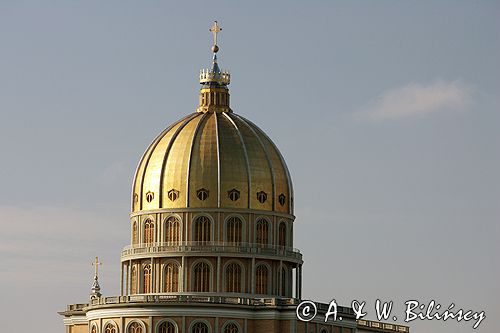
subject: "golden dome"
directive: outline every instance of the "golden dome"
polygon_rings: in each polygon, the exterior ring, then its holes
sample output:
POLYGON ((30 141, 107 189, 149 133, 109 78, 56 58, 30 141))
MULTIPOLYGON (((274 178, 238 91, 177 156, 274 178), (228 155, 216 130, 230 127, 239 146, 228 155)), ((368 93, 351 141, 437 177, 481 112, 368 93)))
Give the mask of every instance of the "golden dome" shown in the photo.
POLYGON ((132 212, 166 209, 193 208, 213 208, 246 209, 272 211, 293 215, 293 193, 291 179, 283 158, 274 144, 264 132, 251 122, 232 112, 213 112, 207 111, 193 113, 170 126, 157 137, 145 152, 136 171, 133 187, 132 212))
POLYGON ((199 80, 201 85, 198 111, 175 123, 162 132, 147 149, 137 168, 133 186, 132 205, 132 212, 168 209, 199 208, 211 208, 248 209, 293 214, 293 193, 291 179, 283 158, 274 144, 264 132, 251 122, 240 116, 233 113, 229 105, 229 93, 230 73, 219 68, 216 53, 220 49, 217 45, 217 33, 221 31, 216 21, 210 30, 214 35, 213 59, 212 68, 200 71, 199 80))

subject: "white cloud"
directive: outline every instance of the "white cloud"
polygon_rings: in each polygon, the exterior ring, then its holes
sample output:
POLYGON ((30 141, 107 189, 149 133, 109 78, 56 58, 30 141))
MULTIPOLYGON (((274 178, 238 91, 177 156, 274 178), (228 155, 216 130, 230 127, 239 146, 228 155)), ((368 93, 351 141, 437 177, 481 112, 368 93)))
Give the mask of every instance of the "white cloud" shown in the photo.
POLYGON ((374 119, 389 119, 415 116, 428 114, 445 110, 462 110, 470 103, 472 95, 472 89, 459 81, 446 81, 438 80, 433 83, 426 85, 411 83, 405 86, 387 90, 370 103, 361 111, 357 114, 374 119))

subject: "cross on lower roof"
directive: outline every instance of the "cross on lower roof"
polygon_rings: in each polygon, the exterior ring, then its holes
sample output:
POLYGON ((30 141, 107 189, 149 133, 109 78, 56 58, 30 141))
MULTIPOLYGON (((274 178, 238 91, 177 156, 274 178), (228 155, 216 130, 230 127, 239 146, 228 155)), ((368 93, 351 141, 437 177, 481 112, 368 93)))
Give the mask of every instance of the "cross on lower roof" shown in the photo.
POLYGON ((92 266, 95 266, 95 275, 97 278, 98 274, 98 266, 103 264, 101 262, 100 263, 98 258, 96 255, 95 260, 92 264, 92 266))

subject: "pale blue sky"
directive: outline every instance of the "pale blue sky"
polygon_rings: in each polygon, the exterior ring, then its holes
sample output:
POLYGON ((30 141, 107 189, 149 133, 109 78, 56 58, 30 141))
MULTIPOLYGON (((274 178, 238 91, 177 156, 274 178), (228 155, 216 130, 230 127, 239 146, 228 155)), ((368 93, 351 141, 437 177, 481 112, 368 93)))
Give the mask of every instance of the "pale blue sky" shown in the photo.
MULTIPOLYGON (((101 284, 106 295, 119 293, 119 253, 129 241, 128 215, 132 177, 141 154, 153 138, 170 123, 195 110, 198 97, 197 70, 210 65, 210 24, 217 18, 223 29, 220 38, 220 64, 232 72, 231 94, 233 110, 256 123, 275 141, 286 159, 294 181, 296 210, 295 244, 304 254, 304 297, 326 302, 333 298, 347 305, 354 299, 366 300, 371 306, 378 297, 401 304, 408 299, 435 300, 447 307, 452 301, 460 308, 486 311, 487 318, 476 332, 498 333, 500 262, 500 97, 500 3, 495 1, 294 1, 260 2, 64 1, 0 1, 0 190, 1 317, 22 320, 22 328, 12 321, 2 323, 2 331, 31 332, 63 332, 62 320, 56 313, 69 303, 86 302, 90 291, 93 256, 103 257, 101 284), (34 320, 23 320, 28 313, 34 320)), ((410 325, 414 333, 471 332, 472 323, 414 321, 410 325)))

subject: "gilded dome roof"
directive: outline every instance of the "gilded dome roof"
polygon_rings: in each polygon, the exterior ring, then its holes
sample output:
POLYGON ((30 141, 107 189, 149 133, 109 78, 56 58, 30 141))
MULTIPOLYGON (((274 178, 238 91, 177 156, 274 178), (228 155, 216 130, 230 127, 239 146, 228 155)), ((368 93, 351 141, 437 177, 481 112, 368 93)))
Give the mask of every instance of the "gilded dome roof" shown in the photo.
POLYGON ((211 208, 246 209, 272 211, 293 215, 293 194, 291 178, 284 160, 278 149, 265 133, 250 121, 232 112, 196 112, 178 121, 163 131, 146 150, 137 168, 133 186, 132 211, 136 212, 162 209, 211 208))

